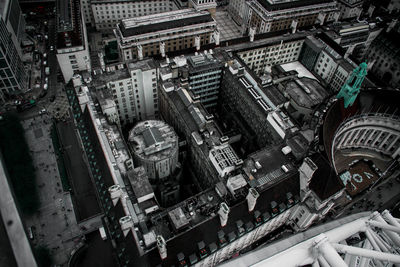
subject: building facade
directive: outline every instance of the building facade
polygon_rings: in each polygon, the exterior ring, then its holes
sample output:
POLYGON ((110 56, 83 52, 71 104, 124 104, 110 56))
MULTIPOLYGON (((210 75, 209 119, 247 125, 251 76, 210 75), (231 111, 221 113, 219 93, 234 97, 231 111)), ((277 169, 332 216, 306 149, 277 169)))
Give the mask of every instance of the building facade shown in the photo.
POLYGON ((371 72, 385 83, 392 87, 399 88, 400 86, 400 50, 399 41, 400 35, 399 31, 393 30, 390 32, 381 32, 379 36, 373 41, 366 55, 366 59, 372 64, 371 72))
POLYGON ((127 19, 135 17, 145 16, 158 13, 169 12, 177 9, 177 8, 174 2, 170 0, 162 0, 140 1, 131 1, 99 0, 91 0, 91 11, 93 15, 93 22, 96 29, 101 31, 114 29, 116 27, 117 23, 124 19, 127 19))
POLYGON ((157 72, 157 68, 154 59, 147 59, 149 60, 138 61, 133 63, 121 64, 116 64, 107 66, 105 72, 97 72, 93 77, 93 81, 92 83, 96 90, 102 90, 106 89, 109 93, 110 98, 115 102, 118 112, 121 124, 124 125, 128 123, 132 123, 139 120, 154 119, 158 117, 158 113, 157 72))
POLYGON ((299 38, 299 39, 283 41, 253 49, 241 51, 237 52, 237 54, 244 62, 251 69, 258 74, 262 74, 270 69, 271 66, 295 61, 299 59, 300 52, 304 42, 304 38, 299 38))
POLYGON ((141 59, 145 57, 162 54, 164 57, 166 53, 195 47, 200 50, 201 45, 212 43, 212 37, 216 32, 216 22, 208 11, 197 11, 193 9, 185 9, 164 13, 156 14, 122 20, 114 31, 117 39, 121 58, 124 60, 141 59))
POLYGON ((192 7, 199 11, 201 10, 205 10, 209 11, 214 17, 216 10, 217 4, 215 0, 189 0, 189 7, 192 7))
POLYGON ((23 92, 28 89, 28 85, 29 77, 21 58, 22 54, 20 44, 22 36, 24 33, 25 25, 25 21, 17 0, 13 0, 11 1, 4 1, 0 7, 0 102, 4 101, 13 95, 23 92))
POLYGON ((71 0, 67 1, 57 1, 57 39, 56 43, 57 55, 57 59, 64 78, 65 82, 69 81, 75 73, 81 71, 91 71, 91 66, 86 28, 83 15, 82 11, 82 7, 79 0, 71 0), (66 12, 66 10, 72 10, 72 12, 66 12))
POLYGON ((189 89, 193 94, 194 96, 199 98, 201 102, 208 111, 215 110, 217 105, 218 100, 219 90, 222 78, 222 63, 218 60, 211 54, 200 54, 198 55, 190 56, 187 61, 188 63, 188 74, 189 89))
POLYGON ((340 15, 339 19, 357 18, 361 15, 362 11, 362 6, 364 2, 364 0, 338 0, 337 2, 340 13, 340 15))
MULTIPOLYGON (((244 20, 242 32, 245 33, 251 29, 258 33, 272 32, 320 24, 322 25, 325 21, 333 21, 337 11, 336 2, 328 0, 298 1, 282 1, 270 0, 266 1, 262 0, 252 0, 244 2, 245 10, 243 20, 244 20)), ((237 6, 240 7, 243 3, 237 6)))
POLYGON ((356 67, 355 63, 343 55, 344 51, 337 51, 337 43, 329 44, 317 36, 308 36, 301 50, 299 60, 302 64, 322 81, 326 86, 326 87, 335 92, 340 90, 352 71, 356 67), (333 45, 335 48, 332 48, 333 45))

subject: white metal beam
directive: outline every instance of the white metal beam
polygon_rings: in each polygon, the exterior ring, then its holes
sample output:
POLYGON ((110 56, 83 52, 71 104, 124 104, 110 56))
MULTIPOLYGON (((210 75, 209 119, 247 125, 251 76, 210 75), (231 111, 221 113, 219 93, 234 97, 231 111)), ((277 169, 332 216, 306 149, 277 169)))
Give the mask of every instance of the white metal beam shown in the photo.
POLYGON ((400 263, 400 255, 396 255, 388 253, 380 252, 372 250, 356 247, 349 246, 336 243, 333 243, 332 246, 334 248, 339 252, 342 253, 347 253, 352 255, 356 255, 369 258, 385 261, 393 263, 400 263))

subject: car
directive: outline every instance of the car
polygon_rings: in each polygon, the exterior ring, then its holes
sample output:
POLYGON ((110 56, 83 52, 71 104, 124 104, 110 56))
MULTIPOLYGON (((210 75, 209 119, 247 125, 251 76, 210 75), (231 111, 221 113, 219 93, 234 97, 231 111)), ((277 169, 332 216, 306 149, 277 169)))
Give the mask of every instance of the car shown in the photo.
POLYGON ((48 89, 48 84, 46 83, 43 85, 43 89, 46 90, 48 89))
POLYGON ((45 35, 45 39, 48 40, 48 35, 45 35))
POLYGON ((43 53, 43 58, 47 58, 47 53, 43 53))
POLYGON ((43 61, 43 65, 46 66, 47 65, 47 61, 43 61))
POLYGON ((44 114, 46 113, 46 109, 44 107, 43 109, 39 111, 39 115, 44 114))
POLYGON ((54 50, 54 46, 50 46, 50 51, 53 51, 54 50))
POLYGON ((45 83, 48 83, 48 77, 45 77, 45 83))

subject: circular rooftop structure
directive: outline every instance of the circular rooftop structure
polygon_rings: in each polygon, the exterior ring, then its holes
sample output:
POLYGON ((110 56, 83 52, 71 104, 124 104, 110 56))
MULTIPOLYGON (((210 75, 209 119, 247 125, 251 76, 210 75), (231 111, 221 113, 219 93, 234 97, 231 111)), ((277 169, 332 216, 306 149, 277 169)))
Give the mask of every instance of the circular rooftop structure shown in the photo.
POLYGON ((373 89, 371 90, 361 91, 353 105, 345 109, 342 99, 337 100, 327 110, 324 121, 322 131, 323 146, 327 156, 336 173, 339 175, 346 186, 346 177, 362 177, 357 175, 361 173, 366 177, 365 181, 370 180, 375 180, 387 172, 393 165, 394 159, 398 158, 400 154, 400 110, 398 107, 398 101, 400 98, 400 91, 392 90, 373 89), (357 174, 351 172, 357 169, 357 174))
POLYGON ((162 121, 154 120, 149 120, 147 121, 140 122, 129 132, 129 145, 134 156, 135 163, 144 167, 150 179, 155 180, 165 178, 174 173, 178 162, 178 156, 179 152, 178 145, 178 138, 172 127, 162 121))

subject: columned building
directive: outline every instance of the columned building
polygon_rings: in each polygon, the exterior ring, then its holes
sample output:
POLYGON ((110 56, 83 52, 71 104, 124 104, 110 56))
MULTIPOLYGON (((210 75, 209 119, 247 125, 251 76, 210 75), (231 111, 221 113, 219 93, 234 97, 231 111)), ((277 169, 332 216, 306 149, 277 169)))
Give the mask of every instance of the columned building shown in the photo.
POLYGON ((245 3, 245 10, 243 20, 243 33, 253 31, 257 34, 260 33, 271 32, 294 29, 301 27, 310 26, 318 24, 322 24, 327 21, 333 21, 337 11, 336 2, 329 0, 296 1, 258 0, 251 0, 246 2, 245 3))
POLYGON ((205 45, 213 42, 213 36, 218 33, 216 23, 208 11, 197 11, 194 9, 184 9, 175 11, 125 19, 120 22, 114 31, 118 44, 120 55, 123 60, 141 59, 145 57, 161 54, 164 57, 166 53, 195 47, 199 50, 202 45, 205 45))
POLYGON ((170 0, 162 0, 140 1, 132 0, 126 1, 104 0, 91 0, 90 8, 91 8, 90 12, 92 13, 94 26, 96 27, 96 29, 101 31, 114 29, 118 22, 119 22, 123 19, 131 18, 172 11, 177 9, 177 8, 174 2, 170 0))

